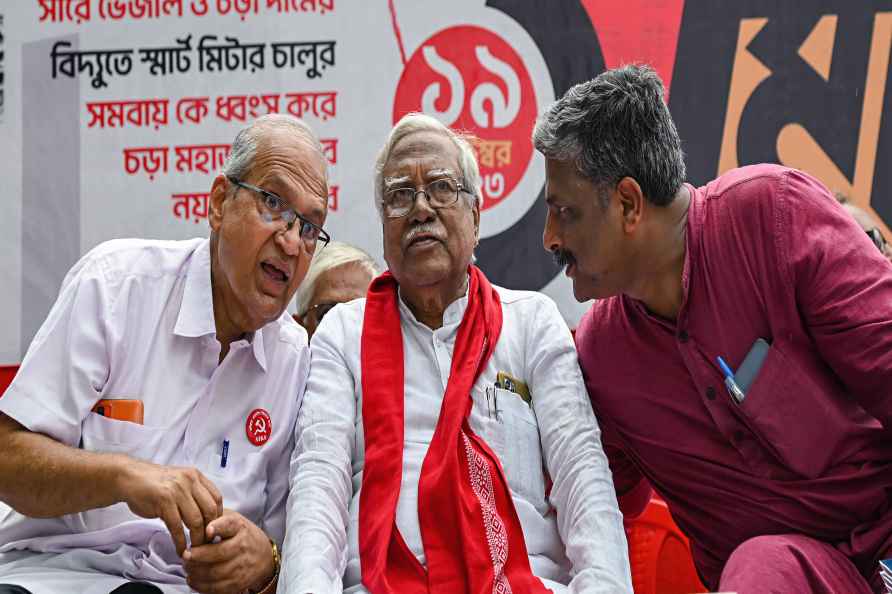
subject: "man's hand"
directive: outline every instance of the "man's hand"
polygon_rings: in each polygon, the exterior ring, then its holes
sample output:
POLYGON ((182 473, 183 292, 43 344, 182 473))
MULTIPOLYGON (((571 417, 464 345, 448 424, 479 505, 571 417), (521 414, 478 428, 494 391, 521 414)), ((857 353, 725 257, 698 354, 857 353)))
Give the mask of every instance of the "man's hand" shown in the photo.
POLYGON ((166 524, 178 553, 181 557, 186 549, 186 543, 183 523, 188 527, 192 546, 202 546, 206 541, 206 528, 222 514, 222 496, 214 484, 195 468, 163 466, 134 460, 127 467, 120 480, 119 487, 122 499, 134 514, 146 518, 159 518, 166 524))
POLYGON ((269 539, 261 529, 239 513, 226 509, 221 517, 210 524, 205 535, 207 544, 193 547, 184 554, 184 565, 187 575, 187 583, 192 589, 205 594, 226 594, 248 590, 259 591, 269 582, 275 572, 272 550, 269 539), (220 538, 220 542, 212 543, 216 537, 220 538))

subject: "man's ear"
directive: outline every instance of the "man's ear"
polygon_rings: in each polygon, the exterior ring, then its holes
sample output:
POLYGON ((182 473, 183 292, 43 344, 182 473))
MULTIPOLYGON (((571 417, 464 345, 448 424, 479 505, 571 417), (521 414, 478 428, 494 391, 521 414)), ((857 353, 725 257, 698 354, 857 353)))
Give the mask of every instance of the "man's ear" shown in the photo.
POLYGON ((222 225, 223 215, 223 206, 226 196, 226 192, 228 185, 226 177, 221 173, 214 179, 209 198, 208 220, 212 231, 218 232, 222 225))
POLYGON ((626 232, 633 232, 636 227, 640 224, 645 207, 646 199, 637 181, 631 177, 624 177, 618 183, 616 187, 617 196, 622 210, 622 215, 623 227, 626 232))
POLYGON ((475 201, 473 209, 473 213, 475 234, 475 246, 479 245, 480 233, 479 222, 480 224, 480 201, 479 199, 475 201))

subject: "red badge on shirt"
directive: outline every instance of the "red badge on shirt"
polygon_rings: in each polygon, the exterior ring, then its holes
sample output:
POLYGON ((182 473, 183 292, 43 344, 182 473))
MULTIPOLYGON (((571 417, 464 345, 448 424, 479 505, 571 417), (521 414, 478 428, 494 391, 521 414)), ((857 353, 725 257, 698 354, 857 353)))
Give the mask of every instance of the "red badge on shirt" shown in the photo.
POLYGON ((261 407, 252 411, 247 418, 246 427, 246 433, 249 440, 254 446, 260 446, 266 443, 271 436, 272 428, 271 418, 268 412, 261 407))

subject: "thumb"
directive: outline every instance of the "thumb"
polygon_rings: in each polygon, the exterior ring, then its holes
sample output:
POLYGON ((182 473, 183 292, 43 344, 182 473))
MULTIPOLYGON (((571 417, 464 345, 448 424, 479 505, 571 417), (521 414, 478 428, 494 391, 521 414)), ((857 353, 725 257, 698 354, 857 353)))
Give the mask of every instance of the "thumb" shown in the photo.
POLYGON ((206 529, 207 538, 209 542, 213 541, 217 537, 224 540, 235 536, 241 528, 242 523, 240 514, 229 510, 224 510, 223 515, 209 523, 206 529))

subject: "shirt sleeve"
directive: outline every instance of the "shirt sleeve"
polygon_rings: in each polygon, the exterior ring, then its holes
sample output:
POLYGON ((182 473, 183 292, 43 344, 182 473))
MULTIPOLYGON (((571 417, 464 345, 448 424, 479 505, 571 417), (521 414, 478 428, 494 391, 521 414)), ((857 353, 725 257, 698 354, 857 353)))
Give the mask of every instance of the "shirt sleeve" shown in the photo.
POLYGON ((553 302, 544 298, 527 338, 528 375, 546 464, 553 481, 550 499, 557 512, 558 529, 572 567, 571 592, 602 593, 632 593, 632 588, 627 543, 609 467, 600 439, 600 430, 587 397, 571 334, 553 302))
POLYGON ((631 458, 626 454, 618 438, 608 424, 601 423, 602 441, 605 453, 608 460, 618 500, 619 507, 625 519, 633 519, 643 513, 652 496, 652 488, 631 458))
POLYGON ((296 445, 291 459, 286 538, 280 587, 289 593, 342 594, 342 576, 346 566, 349 506, 352 495, 352 458, 355 435, 356 403, 354 379, 344 360, 342 346, 345 340, 342 323, 335 309, 320 326, 313 338, 311 370, 303 403, 297 420, 296 445))
POLYGON ((785 231, 778 236, 781 255, 786 257, 796 301, 808 331, 822 358, 862 407, 881 422, 887 431, 892 431, 892 313, 892 265, 879 251, 866 234, 838 204, 822 184, 807 174, 790 170, 784 175, 781 191, 781 219, 786 221, 785 231))
POLYGON ((13 381, 0 401, 0 410, 31 431, 45 434, 72 447, 78 447, 81 435, 81 424, 97 401, 109 375, 109 357, 111 294, 99 259, 88 254, 73 267, 64 280, 58 298, 33 340, 13 381))
POLYGON ((293 408, 294 413, 288 423, 288 438, 275 464, 270 466, 267 473, 267 498, 261 529, 284 550, 284 538, 286 526, 286 502, 289 490, 289 471, 291 455, 294 449, 296 420, 297 416, 305 390, 309 367, 309 349, 304 347, 301 351, 300 357, 295 363, 299 369, 295 395, 298 401, 293 408))

